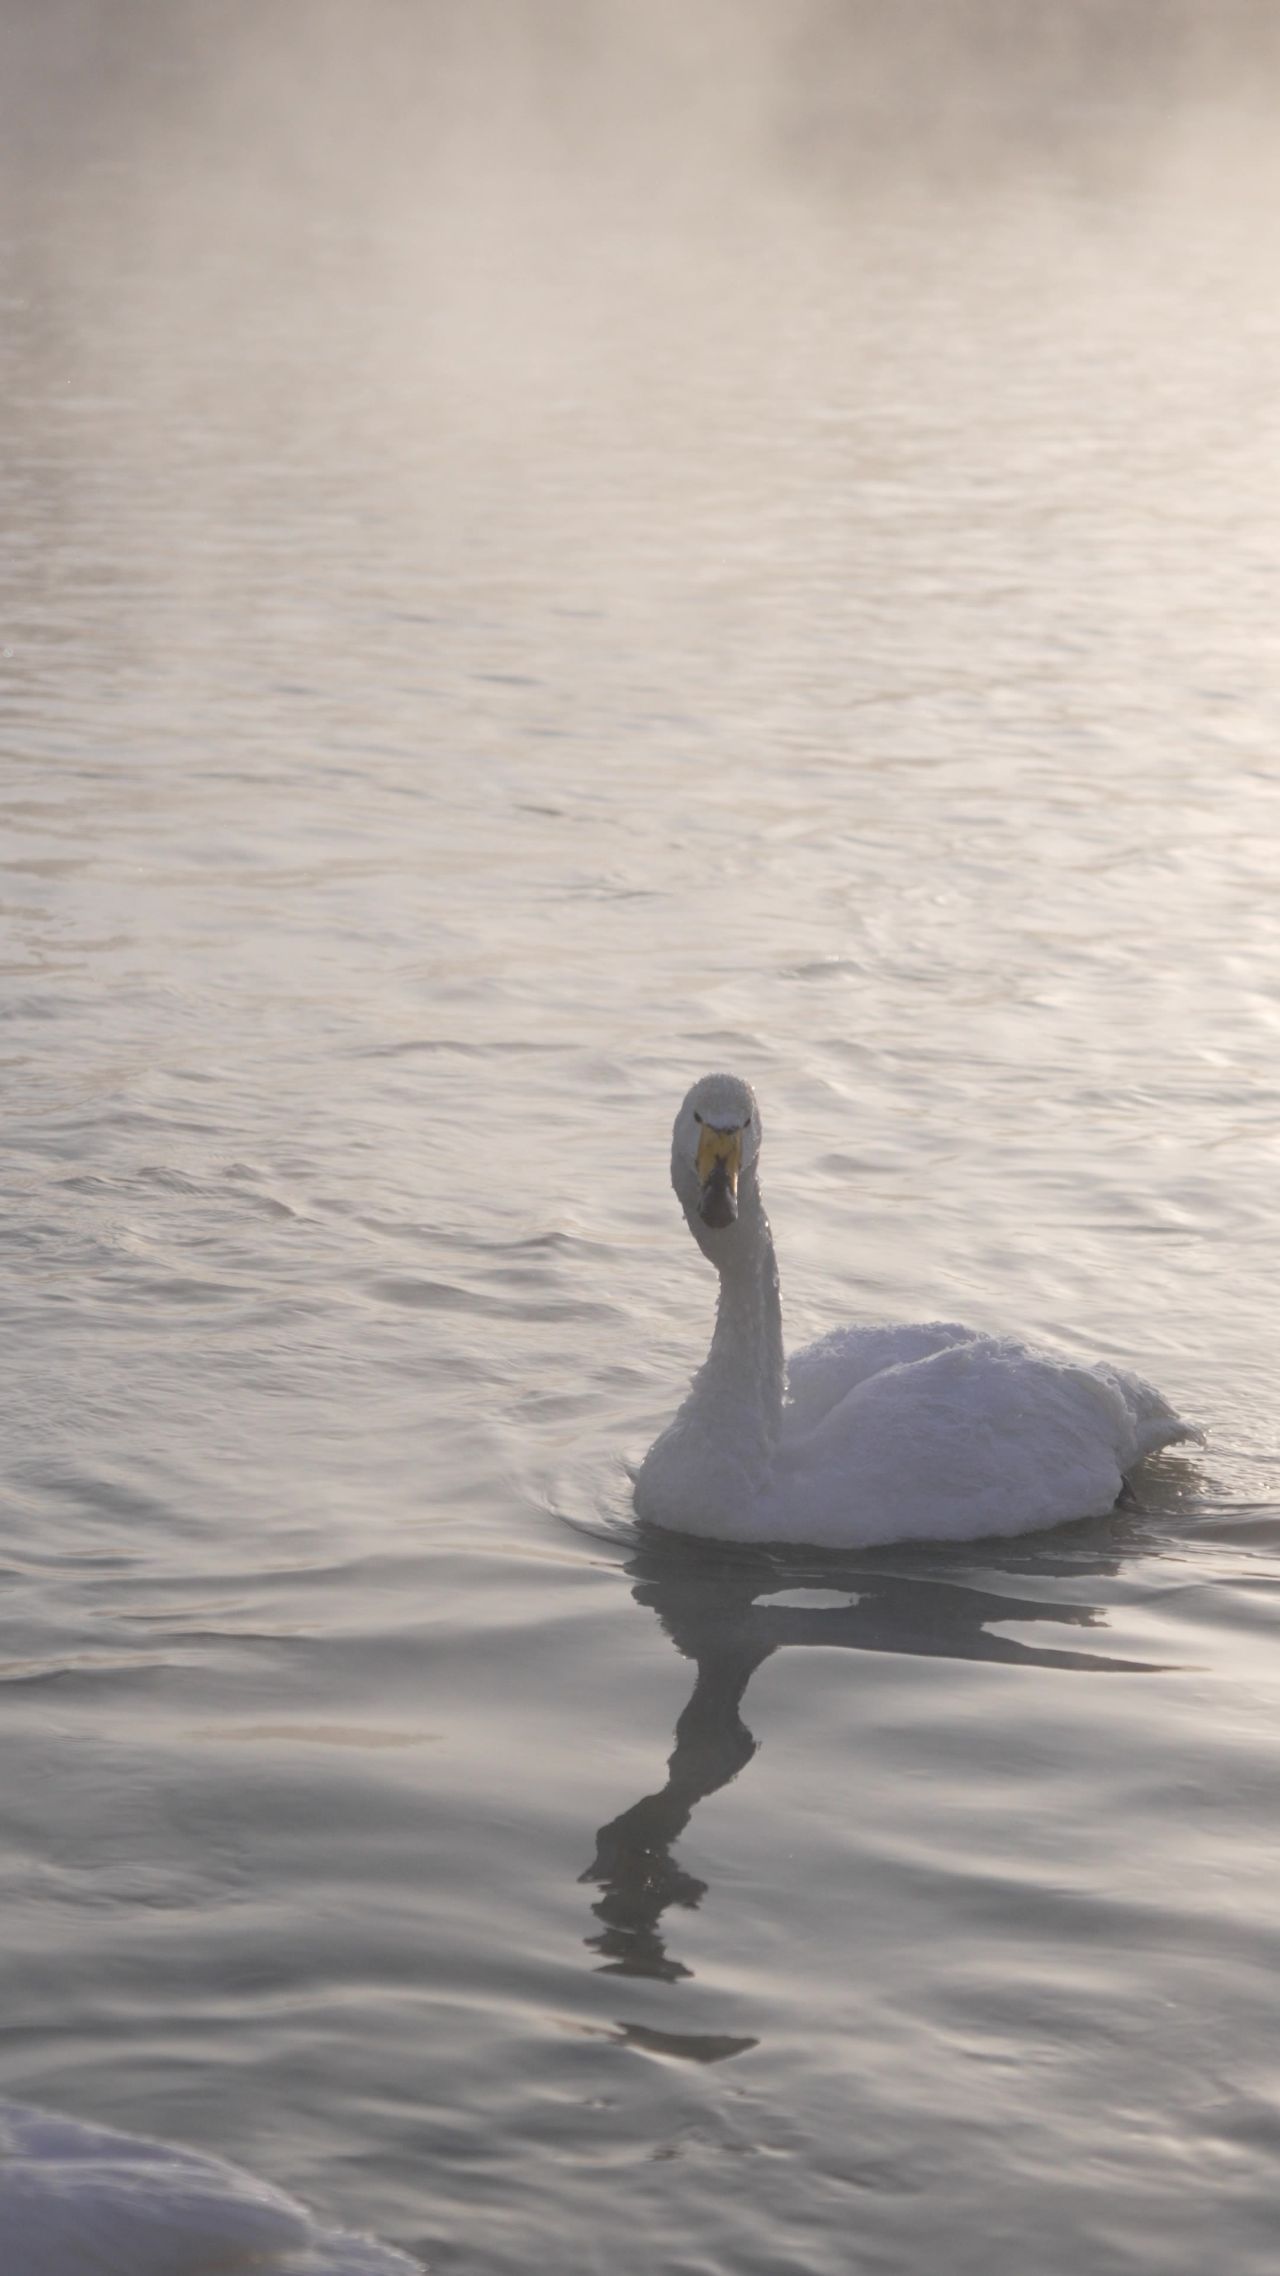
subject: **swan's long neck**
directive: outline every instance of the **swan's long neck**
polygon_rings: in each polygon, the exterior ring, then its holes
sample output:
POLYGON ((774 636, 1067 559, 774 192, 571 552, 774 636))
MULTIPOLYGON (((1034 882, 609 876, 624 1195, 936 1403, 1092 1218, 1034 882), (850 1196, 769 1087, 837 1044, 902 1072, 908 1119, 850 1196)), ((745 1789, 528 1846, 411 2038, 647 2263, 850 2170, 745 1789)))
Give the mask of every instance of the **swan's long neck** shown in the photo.
POLYGON ((771 1233, 755 1185, 744 1180, 740 1193, 738 1220, 722 1233, 708 1234, 690 1217, 691 1230, 721 1276, 718 1309, 709 1352, 674 1420, 650 1448, 636 1479, 636 1505, 642 1515, 677 1528, 725 1538, 741 1537, 762 1490, 766 1487, 781 1422, 785 1373, 778 1278, 771 1233))
POLYGON ((757 1191, 743 1194, 741 1214, 723 1253, 711 1251, 721 1278, 715 1326, 708 1356, 693 1385, 688 1405, 697 1409, 700 1422, 714 1429, 739 1464, 747 1459, 762 1474, 775 1443, 781 1420, 785 1369, 778 1274, 771 1231, 757 1191))

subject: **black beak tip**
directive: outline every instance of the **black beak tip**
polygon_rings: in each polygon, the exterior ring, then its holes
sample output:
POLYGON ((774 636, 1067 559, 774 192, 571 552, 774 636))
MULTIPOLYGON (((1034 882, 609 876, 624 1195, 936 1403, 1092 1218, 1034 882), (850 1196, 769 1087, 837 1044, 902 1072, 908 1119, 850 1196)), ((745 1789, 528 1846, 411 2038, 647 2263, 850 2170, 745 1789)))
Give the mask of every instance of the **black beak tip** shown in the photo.
POLYGON ((699 1203, 699 1213, 704 1223, 711 1229, 724 1229, 736 1220, 738 1213, 736 1198, 731 1190, 725 1176, 714 1174, 703 1189, 699 1203))

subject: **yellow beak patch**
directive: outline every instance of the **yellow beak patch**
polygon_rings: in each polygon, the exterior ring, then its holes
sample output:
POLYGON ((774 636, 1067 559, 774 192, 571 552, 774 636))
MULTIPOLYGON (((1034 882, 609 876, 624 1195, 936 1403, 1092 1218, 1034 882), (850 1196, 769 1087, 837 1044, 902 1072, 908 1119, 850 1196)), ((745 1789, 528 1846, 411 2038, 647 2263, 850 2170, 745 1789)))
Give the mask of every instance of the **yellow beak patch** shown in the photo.
POLYGON ((700 1132, 696 1163, 697 1174, 701 1185, 705 1187, 715 1170, 722 1167, 729 1194, 736 1200, 742 1149, 742 1130, 722 1131, 703 1125, 700 1132))

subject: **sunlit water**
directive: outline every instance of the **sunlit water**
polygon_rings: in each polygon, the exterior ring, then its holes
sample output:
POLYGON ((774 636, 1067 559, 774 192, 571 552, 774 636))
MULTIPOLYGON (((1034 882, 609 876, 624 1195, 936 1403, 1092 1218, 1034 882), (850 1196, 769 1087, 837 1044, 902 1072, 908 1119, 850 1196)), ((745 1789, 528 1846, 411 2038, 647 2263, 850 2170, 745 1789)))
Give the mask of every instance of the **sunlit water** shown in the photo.
POLYGON ((723 121, 724 173, 687 121, 660 150, 554 114, 555 54, 532 94, 516 68, 443 147, 355 98, 359 151, 338 148, 347 83, 331 56, 314 133, 274 133, 275 80, 143 86, 114 133, 57 133, 15 172, 3 258, 4 1441, 0 2093, 211 2148, 447 2269, 1000 2276, 1273 2270, 1280 2117, 1280 1439, 1275 1328, 1280 1010, 1280 345, 1271 164, 1244 108, 1077 122, 1065 147, 1001 113, 931 168, 887 149, 859 168, 815 99, 750 148, 723 121), (1210 1432, 1204 1455, 1163 1461, 1115 1519, 1023 1543, 782 1561, 637 1539, 623 1469, 670 1411, 707 1337, 712 1290, 666 1186, 669 1120, 689 1079, 720 1065, 756 1082, 790 1340, 854 1317, 962 1317, 1138 1367, 1210 1432))

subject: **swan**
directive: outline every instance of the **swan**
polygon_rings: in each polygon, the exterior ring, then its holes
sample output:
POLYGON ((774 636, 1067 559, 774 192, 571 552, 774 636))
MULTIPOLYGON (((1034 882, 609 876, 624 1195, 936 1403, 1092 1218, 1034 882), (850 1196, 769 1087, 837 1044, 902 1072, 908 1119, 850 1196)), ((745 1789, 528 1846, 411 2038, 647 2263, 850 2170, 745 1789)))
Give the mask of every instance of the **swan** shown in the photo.
POLYGON ((1129 1471, 1157 1448, 1202 1436, 1141 1379, 1104 1363, 1089 1365, 951 1322, 841 1327, 785 1359, 776 1255, 758 1184, 761 1114, 749 1083, 714 1073, 695 1082, 677 1112, 672 1140, 671 1179, 694 1239, 720 1275, 719 1301, 710 1350, 676 1416, 649 1449, 634 1476, 634 1504, 640 1518, 677 1532, 733 1541, 835 1548, 1019 1534, 1111 1511, 1129 1471))
POLYGON ((261 2276, 422 2276, 421 2263, 367 2238, 323 2227, 289 2196, 227 2162, 192 2151, 0 2099, 0 2268, 9 2276, 231 2276, 234 2270, 261 2276))

